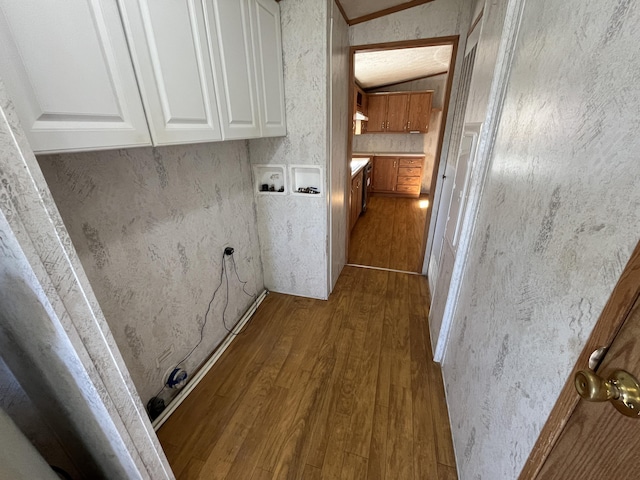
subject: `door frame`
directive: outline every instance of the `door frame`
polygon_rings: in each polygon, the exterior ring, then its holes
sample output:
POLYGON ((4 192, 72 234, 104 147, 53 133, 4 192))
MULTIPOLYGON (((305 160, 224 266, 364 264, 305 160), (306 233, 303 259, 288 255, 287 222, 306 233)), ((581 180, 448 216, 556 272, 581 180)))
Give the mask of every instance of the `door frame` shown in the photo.
POLYGON ((553 448, 557 442, 580 400, 574 385, 574 377, 577 372, 587 367, 592 352, 601 347, 609 348, 623 325, 630 311, 640 295, 640 241, 636 246, 599 318, 567 379, 563 388, 541 431, 537 440, 519 476, 519 480, 532 480, 536 478, 553 448))
MULTIPOLYGON (((438 37, 422 39, 359 45, 351 46, 349 52, 349 107, 348 112, 349 116, 347 136, 347 172, 350 172, 350 164, 353 153, 352 149, 353 135, 351 127, 352 123, 352 107, 355 90, 354 57, 357 51, 376 51, 393 50, 401 48, 411 48, 431 46, 453 45, 445 92, 441 124, 433 167, 429 195, 432 200, 436 194, 437 176, 441 160, 443 146, 447 120, 449 113, 449 107, 455 73, 455 68, 458 55, 459 35, 438 37)), ((427 213, 425 224, 425 233, 421 247, 421 257, 420 265, 424 264, 427 242, 427 236, 432 217, 433 201, 431 201, 427 213)), ((347 227, 345 238, 347 264, 349 255, 350 231, 347 227)), ((351 175, 346 175, 345 192, 350 190, 351 175)), ((347 212, 346 221, 349 226, 349 208, 347 212)))

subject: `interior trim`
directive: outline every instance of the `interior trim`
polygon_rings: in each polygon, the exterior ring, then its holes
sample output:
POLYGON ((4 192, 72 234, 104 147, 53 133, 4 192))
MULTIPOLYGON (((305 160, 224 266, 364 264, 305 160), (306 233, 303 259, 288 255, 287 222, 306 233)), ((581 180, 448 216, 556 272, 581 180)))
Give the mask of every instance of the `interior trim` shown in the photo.
POLYGON ((340 0, 334 0, 336 5, 338 8, 343 18, 348 25, 350 25, 349 20, 345 12, 343 7, 340 2, 340 0))
POLYGON ((413 0, 407 2, 375 12, 352 19, 347 21, 350 26, 368 21, 400 11, 434 1, 435 0, 413 0))
MULTIPOLYGON (((448 70, 436 73, 417 77, 406 80, 380 85, 375 87, 371 87, 367 90, 375 90, 380 88, 384 88, 410 82, 421 80, 438 76, 447 74, 448 70)), ((362 86, 355 80, 356 84, 358 84, 362 89, 362 86)))

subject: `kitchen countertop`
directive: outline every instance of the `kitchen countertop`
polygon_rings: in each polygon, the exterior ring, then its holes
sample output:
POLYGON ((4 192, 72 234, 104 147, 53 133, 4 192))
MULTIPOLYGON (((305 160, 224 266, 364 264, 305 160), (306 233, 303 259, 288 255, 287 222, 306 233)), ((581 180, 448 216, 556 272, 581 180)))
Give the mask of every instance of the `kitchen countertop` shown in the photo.
POLYGON ((352 178, 360 172, 370 161, 370 157, 366 158, 352 158, 351 164, 351 176, 352 178))
POLYGON ((366 156, 370 157, 377 156, 384 156, 405 157, 424 157, 426 153, 420 152, 411 153, 409 152, 353 152, 352 156, 366 156))

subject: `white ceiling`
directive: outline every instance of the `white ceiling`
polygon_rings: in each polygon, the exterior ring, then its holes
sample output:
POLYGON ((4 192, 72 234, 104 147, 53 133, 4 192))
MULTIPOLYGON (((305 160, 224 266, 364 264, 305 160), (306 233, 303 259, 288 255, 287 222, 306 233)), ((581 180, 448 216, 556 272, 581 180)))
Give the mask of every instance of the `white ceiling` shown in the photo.
POLYGON ((393 7, 408 3, 416 3, 411 0, 339 0, 340 3, 348 19, 353 20, 360 17, 371 14, 393 7))
POLYGON ((355 53, 354 67, 356 80, 363 89, 367 89, 416 79, 448 71, 453 47, 449 45, 438 46, 420 47, 378 51, 364 51, 355 53))

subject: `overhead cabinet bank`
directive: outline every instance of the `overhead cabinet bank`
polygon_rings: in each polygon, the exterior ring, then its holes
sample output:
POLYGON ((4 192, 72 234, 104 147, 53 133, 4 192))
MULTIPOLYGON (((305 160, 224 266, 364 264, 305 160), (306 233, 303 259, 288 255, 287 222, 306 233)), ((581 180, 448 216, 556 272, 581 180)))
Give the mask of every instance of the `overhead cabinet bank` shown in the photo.
POLYGON ((164 145, 286 135, 282 55, 279 5, 273 0, 119 0, 47 2, 26 2, 18 0, 0 0, 0 74, 34 151, 43 152, 93 150, 148 145, 164 145))

